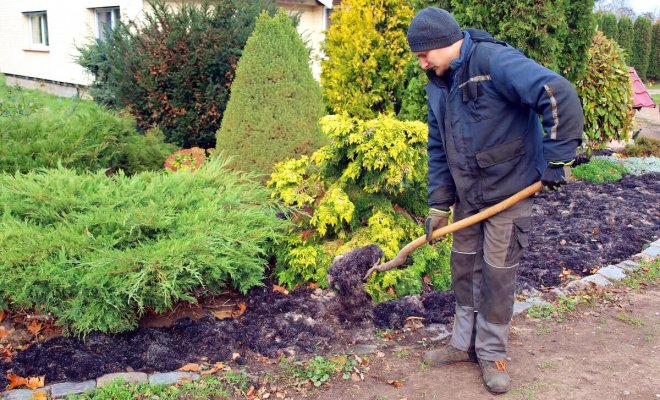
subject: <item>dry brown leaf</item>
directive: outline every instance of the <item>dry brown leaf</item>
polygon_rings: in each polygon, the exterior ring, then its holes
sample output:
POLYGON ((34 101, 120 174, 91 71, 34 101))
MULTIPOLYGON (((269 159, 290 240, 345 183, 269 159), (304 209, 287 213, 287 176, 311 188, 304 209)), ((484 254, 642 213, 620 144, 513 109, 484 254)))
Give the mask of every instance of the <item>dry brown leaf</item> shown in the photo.
POLYGON ((213 311, 212 313, 216 318, 221 320, 224 319, 233 317, 233 311, 227 310, 220 310, 218 311, 213 311))
POLYGON ((308 286, 310 289, 314 289, 318 288, 318 284, 313 282, 311 283, 309 283, 308 286))
POLYGON ((387 383, 398 389, 402 386, 402 383, 398 380, 388 380, 387 383))
POLYGON ((281 286, 273 284, 273 292, 279 293, 285 295, 289 295, 289 291, 285 288, 281 286))
POLYGON ((44 387, 45 383, 45 376, 41 376, 39 377, 31 377, 27 379, 27 383, 26 386, 32 390, 44 387))
POLYGON ((386 291, 386 292, 392 296, 397 297, 396 293, 392 287, 388 287, 386 291))
POLYGON ((185 365, 178 369, 178 371, 187 372, 199 372, 201 371, 201 367, 199 364, 193 363, 189 363, 185 365))
POLYGON ((27 379, 14 374, 7 374, 6 378, 9 382, 9 384, 6 388, 6 390, 12 390, 16 388, 21 386, 25 386, 27 383, 27 379))
POLYGON ((36 392, 32 394, 31 400, 47 400, 47 395, 43 392, 36 392))
POLYGON ((4 327, 0 326, 0 339, 1 339, 7 336, 9 333, 4 327))
POLYGON ((224 363, 220 362, 216 362, 210 369, 202 371, 201 374, 202 375, 210 375, 214 374, 219 371, 224 369, 225 367, 224 363))
POLYGON ((244 314, 247 309, 247 307, 246 303, 239 303, 237 306, 237 308, 232 314, 233 317, 238 317, 244 314))
POLYGON ((6 314, 4 310, 0 310, 0 323, 3 322, 4 318, 5 318, 6 314))
POLYGON ((39 322, 35 320, 34 320, 27 326, 27 329, 31 334, 35 335, 41 330, 42 326, 43 325, 39 322))

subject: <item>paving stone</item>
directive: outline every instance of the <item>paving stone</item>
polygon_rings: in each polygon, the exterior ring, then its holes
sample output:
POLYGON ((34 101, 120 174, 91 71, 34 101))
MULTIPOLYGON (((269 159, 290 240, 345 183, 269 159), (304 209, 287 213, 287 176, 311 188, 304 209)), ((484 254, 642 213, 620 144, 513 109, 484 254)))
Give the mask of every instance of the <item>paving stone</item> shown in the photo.
POLYGON ((0 395, 0 399, 7 400, 32 400, 34 393, 45 393, 47 397, 49 395, 50 387, 46 387, 35 390, 23 389, 17 389, 9 391, 1 392, 0 395))
POLYGON ((645 254, 653 258, 660 256, 660 246, 658 246, 652 245, 643 251, 642 254, 645 254))
POLYGON ((525 301, 526 302, 515 302, 513 308, 513 315, 517 315, 525 311, 533 306, 533 304, 529 303, 525 301))
POLYGON ((357 355, 362 355, 375 353, 378 349, 377 345, 369 344, 359 344, 361 345, 357 345, 350 351, 353 353, 357 355))
POLYGON ((634 271, 640 268, 640 264, 630 260, 625 260, 618 264, 616 264, 616 266, 622 269, 629 271, 634 271))
POLYGON ((148 374, 141 372, 131 372, 129 373, 112 373, 104 375, 96 379, 96 384, 98 388, 106 386, 110 384, 114 381, 120 379, 126 383, 137 384, 148 384, 148 374))
POLYGON ((148 380, 149 384, 154 385, 172 385, 182 381, 195 381, 200 379, 200 375, 195 373, 174 371, 175 372, 157 373, 149 375, 148 380))
POLYGON ((589 287, 592 283, 598 286, 606 286, 612 284, 608 279, 601 275, 596 274, 585 277, 581 279, 570 282, 564 289, 565 292, 572 293, 579 292, 589 287))
POLYGON ((51 386, 51 395, 54 399, 67 397, 67 396, 75 394, 79 394, 90 391, 94 390, 96 387, 96 380, 87 380, 89 381, 77 382, 71 382, 55 384, 51 386))
POLYGON ((606 278, 611 281, 615 281, 620 280, 626 277, 625 271, 613 265, 608 266, 600 269, 598 273, 606 278))
POLYGON ((660 239, 658 239, 650 245, 655 246, 660 247, 660 239))

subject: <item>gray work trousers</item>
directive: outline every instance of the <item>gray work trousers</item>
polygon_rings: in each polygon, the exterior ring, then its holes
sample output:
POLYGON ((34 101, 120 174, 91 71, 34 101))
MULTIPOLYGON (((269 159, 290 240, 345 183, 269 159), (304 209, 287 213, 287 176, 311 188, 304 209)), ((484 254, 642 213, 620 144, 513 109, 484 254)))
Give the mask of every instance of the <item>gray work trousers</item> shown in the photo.
MULTIPOLYGON (((523 200, 489 219, 454 233, 451 260, 452 286, 456 299, 454 326, 450 345, 463 351, 475 351, 480 359, 491 361, 505 359, 509 330, 509 325, 513 312, 515 289, 516 270, 524 248, 528 247, 528 236, 531 226, 531 208, 534 200, 530 198, 523 200)), ((455 221, 471 216, 480 210, 464 211, 458 203, 454 212, 455 221)))

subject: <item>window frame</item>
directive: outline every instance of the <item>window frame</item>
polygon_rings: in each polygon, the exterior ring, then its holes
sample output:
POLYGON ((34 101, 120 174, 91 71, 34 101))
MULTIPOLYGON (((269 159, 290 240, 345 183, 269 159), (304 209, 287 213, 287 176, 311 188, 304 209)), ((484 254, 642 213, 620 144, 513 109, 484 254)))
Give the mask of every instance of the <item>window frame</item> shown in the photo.
POLYGON ((23 12, 23 15, 27 18, 28 22, 29 42, 28 42, 31 47, 42 48, 47 48, 50 46, 48 26, 48 14, 46 10, 42 10, 38 11, 23 12), (35 41, 34 32, 34 23, 33 21, 34 17, 38 17, 39 25, 39 31, 40 41, 38 42, 35 41))
POLYGON ((120 10, 120 6, 109 6, 107 7, 100 7, 92 9, 94 16, 94 31, 96 39, 100 40, 104 40, 105 36, 104 34, 105 32, 101 30, 100 23, 99 13, 104 12, 109 12, 111 17, 110 27, 110 31, 112 31, 116 28, 117 24, 121 18, 120 10))

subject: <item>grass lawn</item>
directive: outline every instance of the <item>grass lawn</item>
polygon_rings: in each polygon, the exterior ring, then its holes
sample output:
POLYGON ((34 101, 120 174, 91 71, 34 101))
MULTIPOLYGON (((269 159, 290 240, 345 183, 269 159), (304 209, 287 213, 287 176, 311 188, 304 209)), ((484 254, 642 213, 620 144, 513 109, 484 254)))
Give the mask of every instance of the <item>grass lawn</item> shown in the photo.
POLYGON ((652 98, 653 99, 654 103, 659 104, 660 104, 660 94, 655 94, 651 95, 652 98))

